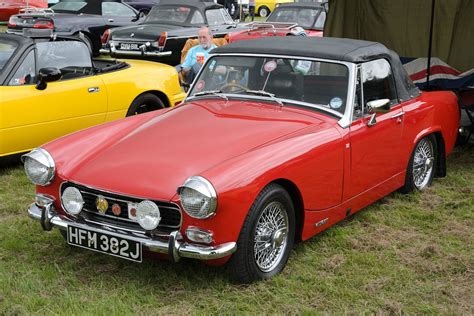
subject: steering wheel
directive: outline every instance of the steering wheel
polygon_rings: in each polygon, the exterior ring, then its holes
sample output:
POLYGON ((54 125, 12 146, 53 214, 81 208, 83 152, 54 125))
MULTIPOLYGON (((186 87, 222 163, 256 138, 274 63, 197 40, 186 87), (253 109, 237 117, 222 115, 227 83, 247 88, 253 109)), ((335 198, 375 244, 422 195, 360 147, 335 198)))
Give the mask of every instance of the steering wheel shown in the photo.
MULTIPOLYGON (((240 84, 236 83, 226 83, 228 84, 224 84, 220 89, 221 91, 226 92, 225 90, 227 90, 229 88, 239 88, 242 90, 247 91, 248 89, 248 88, 240 84)), ((237 91, 235 90, 231 90, 229 89, 229 91, 227 92, 237 91)))

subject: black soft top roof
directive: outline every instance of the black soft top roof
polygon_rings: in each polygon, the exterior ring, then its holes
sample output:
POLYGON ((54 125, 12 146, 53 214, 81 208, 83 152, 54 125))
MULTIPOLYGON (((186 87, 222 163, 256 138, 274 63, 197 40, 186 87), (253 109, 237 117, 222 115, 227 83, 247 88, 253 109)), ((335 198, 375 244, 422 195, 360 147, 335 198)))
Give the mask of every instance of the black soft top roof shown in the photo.
POLYGON ((242 54, 261 54, 316 58, 355 63, 360 63, 381 58, 386 59, 391 65, 396 82, 399 98, 403 101, 410 99, 418 95, 419 91, 408 76, 400 61, 399 57, 395 52, 391 51, 381 44, 376 42, 341 38, 317 37, 285 36, 287 37, 266 37, 253 40, 235 42, 228 45, 221 46, 213 50, 212 53, 217 54, 235 53, 242 54))
POLYGON ((203 11, 210 8, 222 8, 223 6, 219 4, 214 3, 213 1, 193 0, 161 0, 158 5, 158 6, 167 5, 173 5, 180 6, 178 5, 193 7, 199 10, 203 11))
POLYGON ((0 37, 1 39, 5 39, 11 41, 17 42, 19 46, 22 45, 31 43, 34 41, 30 38, 25 36, 14 34, 4 33, 0 33, 0 37))
MULTIPOLYGON (((102 3, 105 2, 116 2, 120 3, 123 1, 119 0, 81 0, 87 4, 76 12, 78 13, 89 14, 101 15, 102 13, 102 3)), ((53 11, 57 12, 62 13, 71 13, 71 11, 67 10, 56 9, 53 11)), ((136 10, 132 8, 131 6, 132 10, 136 10)), ((69 1, 72 2, 76 2, 74 1, 69 1)), ((63 1, 66 2, 68 1, 63 1)), ((75 11, 74 14, 76 13, 75 11)))

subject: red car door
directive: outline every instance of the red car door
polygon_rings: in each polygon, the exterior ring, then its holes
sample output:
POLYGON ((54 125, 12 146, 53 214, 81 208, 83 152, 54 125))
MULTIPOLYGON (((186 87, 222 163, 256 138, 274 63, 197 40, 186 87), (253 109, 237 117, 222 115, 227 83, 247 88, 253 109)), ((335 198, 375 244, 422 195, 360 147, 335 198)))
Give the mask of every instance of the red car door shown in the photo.
POLYGON ((354 120, 350 128, 350 138, 351 162, 349 180, 346 184, 344 199, 356 196, 390 179, 404 170, 406 162, 404 158, 402 146, 404 114, 402 105, 398 104, 396 91, 390 65, 385 59, 379 59, 362 64, 360 71, 361 75, 360 82, 357 89, 359 106, 356 106, 354 113, 354 120), (375 122, 369 123, 371 115, 367 106, 367 102, 389 98, 391 107, 388 112, 375 114, 375 122))

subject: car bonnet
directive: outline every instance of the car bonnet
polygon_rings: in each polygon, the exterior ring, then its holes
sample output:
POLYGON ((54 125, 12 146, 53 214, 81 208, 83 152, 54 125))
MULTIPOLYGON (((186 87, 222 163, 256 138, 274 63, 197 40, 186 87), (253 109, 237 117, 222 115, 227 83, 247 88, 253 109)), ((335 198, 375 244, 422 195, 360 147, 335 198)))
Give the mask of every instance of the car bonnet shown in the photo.
MULTIPOLYGON (((106 146, 99 146, 74 166, 69 166, 68 170, 61 170, 65 179, 99 189, 140 197, 169 200, 175 195, 177 187, 183 183, 189 176, 198 175, 222 162, 238 156, 279 138, 309 126, 323 122, 315 116, 304 114, 308 111, 286 108, 273 104, 242 101, 228 101, 212 99, 195 101, 178 107, 161 115, 156 116, 124 134, 106 146)), ((80 151, 80 146, 74 149, 80 151)))

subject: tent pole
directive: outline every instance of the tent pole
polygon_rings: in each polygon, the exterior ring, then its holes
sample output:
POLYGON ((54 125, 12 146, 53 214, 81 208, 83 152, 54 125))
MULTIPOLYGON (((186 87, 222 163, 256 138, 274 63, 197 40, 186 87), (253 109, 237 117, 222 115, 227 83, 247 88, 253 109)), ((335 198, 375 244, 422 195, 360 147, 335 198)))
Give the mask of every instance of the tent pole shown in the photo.
POLYGON ((429 40, 428 56, 427 67, 427 74, 426 89, 429 90, 430 84, 430 73, 431 59, 432 49, 433 29, 434 22, 435 4, 435 0, 432 0, 431 17, 430 29, 429 40))

